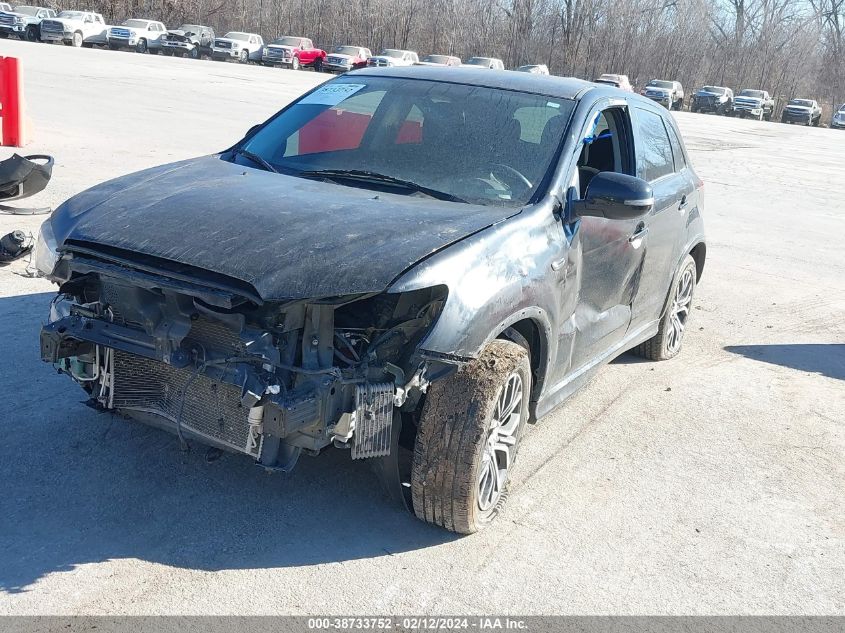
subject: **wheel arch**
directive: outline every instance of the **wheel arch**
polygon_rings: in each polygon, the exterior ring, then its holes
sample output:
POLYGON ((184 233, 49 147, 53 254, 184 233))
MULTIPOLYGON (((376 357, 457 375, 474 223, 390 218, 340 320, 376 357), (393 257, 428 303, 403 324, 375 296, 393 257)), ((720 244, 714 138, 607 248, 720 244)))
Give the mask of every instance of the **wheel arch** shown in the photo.
POLYGON ((537 401, 543 389, 550 361, 549 350, 549 343, 550 327, 543 311, 537 308, 522 310, 512 316, 500 325, 496 334, 491 336, 485 341, 484 348, 491 340, 500 339, 509 340, 528 349, 533 381, 531 392, 531 399, 532 403, 537 401))
POLYGON ((702 241, 700 241, 688 251, 693 258, 696 264, 696 273, 697 281, 700 281, 702 276, 706 257, 706 244, 702 241))

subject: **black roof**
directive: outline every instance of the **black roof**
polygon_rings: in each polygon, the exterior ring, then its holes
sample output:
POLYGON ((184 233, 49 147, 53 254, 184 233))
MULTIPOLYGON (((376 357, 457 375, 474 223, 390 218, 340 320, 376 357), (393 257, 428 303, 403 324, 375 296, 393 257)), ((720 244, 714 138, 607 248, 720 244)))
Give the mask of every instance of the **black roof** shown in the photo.
MULTIPOLYGON (((496 70, 480 68, 411 66, 403 67, 366 68, 346 74, 358 75, 385 76, 401 78, 417 79, 482 86, 492 88, 506 89, 539 94, 564 99, 578 99, 591 89, 612 90, 581 79, 542 75, 504 70, 496 70)), ((632 93, 624 93, 626 97, 632 93)))

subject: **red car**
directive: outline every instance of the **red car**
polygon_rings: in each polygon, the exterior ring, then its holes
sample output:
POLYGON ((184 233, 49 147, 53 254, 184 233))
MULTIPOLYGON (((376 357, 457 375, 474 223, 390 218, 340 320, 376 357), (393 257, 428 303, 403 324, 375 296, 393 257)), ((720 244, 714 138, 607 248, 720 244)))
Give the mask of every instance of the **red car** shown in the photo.
POLYGON ((303 37, 285 36, 276 39, 264 46, 262 57, 262 64, 273 66, 288 66, 294 70, 304 67, 313 67, 315 71, 321 72, 326 58, 326 52, 314 47, 312 40, 303 37))

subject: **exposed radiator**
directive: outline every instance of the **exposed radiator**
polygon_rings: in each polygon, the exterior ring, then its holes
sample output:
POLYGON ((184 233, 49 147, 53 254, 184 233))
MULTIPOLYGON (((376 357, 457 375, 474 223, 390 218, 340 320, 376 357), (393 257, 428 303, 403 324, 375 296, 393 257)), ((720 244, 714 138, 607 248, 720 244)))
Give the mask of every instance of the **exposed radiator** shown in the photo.
MULTIPOLYGON (((260 457, 261 443, 250 437, 249 408, 241 405, 241 388, 225 382, 219 382, 201 373, 195 374, 194 368, 176 368, 164 363, 116 350, 114 355, 113 406, 118 409, 137 410, 162 416, 175 424, 181 413, 181 427, 256 458, 260 457)), ((189 347, 192 342, 199 343, 208 349, 226 349, 227 354, 237 354, 242 348, 242 343, 235 332, 218 323, 202 318, 194 323, 185 343, 189 347)))
POLYGON ((356 387, 355 427, 351 452, 352 459, 359 459, 388 455, 391 449, 391 436, 393 409, 394 389, 393 383, 380 383, 372 384, 368 383, 356 387))

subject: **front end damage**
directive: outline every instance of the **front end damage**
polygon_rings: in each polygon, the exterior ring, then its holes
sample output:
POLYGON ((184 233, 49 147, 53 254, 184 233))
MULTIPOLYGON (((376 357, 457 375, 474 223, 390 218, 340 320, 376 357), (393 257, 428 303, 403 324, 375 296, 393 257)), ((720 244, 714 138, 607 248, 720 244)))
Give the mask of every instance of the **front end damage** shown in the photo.
POLYGON ((268 303, 215 284, 205 285, 76 255, 64 260, 64 280, 51 306, 50 320, 41 330, 41 357, 83 386, 93 406, 174 431, 184 443, 190 440, 248 455, 266 468, 291 470, 301 453, 315 454, 328 445, 350 449, 353 459, 387 456, 397 440, 394 419, 402 412, 415 412, 431 379, 449 368, 422 356, 417 347, 436 319, 445 300, 446 288, 439 287, 398 294, 381 293, 268 303))

